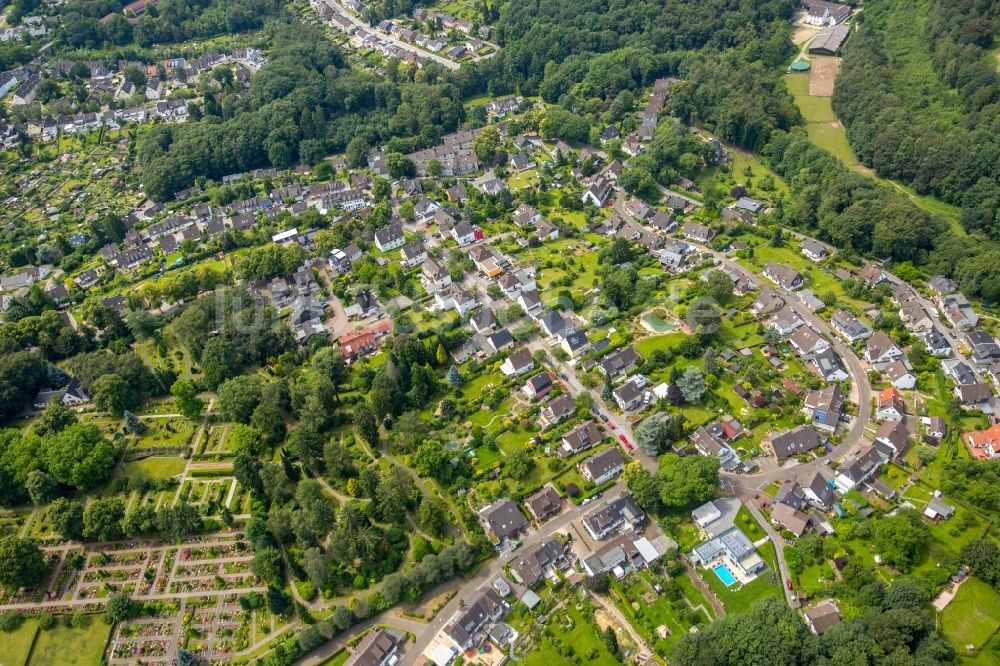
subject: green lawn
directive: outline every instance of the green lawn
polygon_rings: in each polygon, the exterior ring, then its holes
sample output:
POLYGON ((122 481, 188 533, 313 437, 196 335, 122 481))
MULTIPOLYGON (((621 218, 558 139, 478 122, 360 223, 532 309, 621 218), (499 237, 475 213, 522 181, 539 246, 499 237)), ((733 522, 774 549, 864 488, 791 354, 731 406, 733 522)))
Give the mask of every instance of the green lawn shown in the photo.
MULTIPOLYGON (((832 122, 810 123, 806 126, 807 135, 816 145, 830 152, 848 166, 854 166, 859 163, 849 143, 844 129, 837 121, 832 122)), ((829 99, 827 98, 809 98, 813 99, 829 99)))
POLYGON ((520 662, 526 666, 551 666, 570 663, 567 658, 566 651, 578 657, 589 666, 616 666, 620 662, 608 652, 596 629, 587 622, 583 614, 573 606, 568 606, 550 616, 547 626, 554 634, 554 638, 543 638, 536 649, 531 652, 520 662), (592 650, 596 650, 597 658, 589 659, 585 656, 592 650), (568 628, 571 623, 573 628, 568 628))
POLYGON ((773 544, 768 543, 757 550, 768 565, 768 568, 754 580, 741 587, 738 583, 728 589, 711 569, 700 569, 703 579, 723 604, 728 614, 735 614, 746 612, 757 600, 771 596, 781 596, 781 591, 777 582, 771 582, 776 578, 775 553, 773 544))
POLYGON ((636 343, 636 351, 641 355, 647 358, 656 350, 664 350, 679 344, 686 336, 680 332, 676 332, 658 336, 654 336, 645 338, 636 343))
MULTIPOLYGON (((1000 627, 1000 595, 988 584, 976 578, 971 578, 962 584, 956 596, 939 616, 940 628, 945 638, 952 644, 959 655, 968 654, 966 645, 973 645, 977 650, 987 643, 1000 627)), ((977 663, 996 663, 989 661, 991 655, 979 654, 984 660, 977 663)))
POLYGON ((86 628, 76 629, 59 625, 40 633, 31 654, 29 664, 33 666, 68 666, 72 665, 89 666, 101 663, 102 656, 112 628, 97 618, 91 618, 86 628))
POLYGON ((489 385, 500 385, 504 380, 504 376, 500 373, 483 375, 472 380, 463 385, 461 393, 462 398, 469 400, 480 396, 489 385))
POLYGON ((751 541, 755 542, 765 537, 766 535, 762 527, 745 506, 741 505, 736 516, 735 523, 751 541))
POLYGON ((37 630, 37 624, 32 621, 24 621, 17 630, 9 633, 0 633, 0 665, 5 666, 24 666, 28 658, 30 649, 37 630))
POLYGON ((169 478, 182 474, 186 461, 182 458, 178 457, 157 456, 137 461, 123 464, 122 476, 139 479, 151 479, 169 478))

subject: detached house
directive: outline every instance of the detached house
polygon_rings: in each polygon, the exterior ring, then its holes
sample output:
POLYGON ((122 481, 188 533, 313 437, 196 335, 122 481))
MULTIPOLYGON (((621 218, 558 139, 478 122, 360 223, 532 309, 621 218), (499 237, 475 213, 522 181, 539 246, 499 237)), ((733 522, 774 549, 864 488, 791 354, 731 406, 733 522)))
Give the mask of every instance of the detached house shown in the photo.
POLYGON ((532 587, 543 580, 546 575, 554 568, 565 562, 565 555, 563 547, 554 538, 547 538, 539 543, 526 549, 510 563, 511 574, 520 582, 527 587, 532 587))
POLYGON ((521 348, 510 355, 500 367, 501 371, 507 376, 525 374, 534 368, 534 362, 528 349, 526 348, 521 348))
POLYGON ((592 482, 596 485, 600 485, 616 477, 622 472, 625 462, 618 447, 613 447, 597 453, 589 457, 577 466, 584 479, 592 482))
POLYGON ((791 268, 771 261, 766 264, 763 274, 765 277, 784 289, 791 290, 796 290, 802 287, 803 283, 803 278, 798 272, 791 268))
POLYGON ((537 400, 543 397, 551 391, 553 387, 551 377, 547 371, 543 371, 528 379, 522 389, 525 395, 531 400, 537 400))
POLYGON ((828 347, 822 351, 814 354, 806 360, 820 377, 829 382, 833 382, 846 381, 850 376, 847 372, 840 357, 833 349, 828 347))
POLYGON ((642 402, 643 395, 642 386, 633 378, 613 390, 613 396, 620 409, 624 411, 630 411, 637 408, 642 402))
POLYGON ((561 440, 561 444, 558 454, 565 456, 572 455, 593 447, 600 443, 603 438, 599 429, 592 421, 586 421, 569 432, 564 435, 561 440))
POLYGON ((812 238, 808 238, 800 244, 800 249, 803 255, 815 262, 821 261, 830 255, 829 246, 812 238))
POLYGON ((608 499, 603 506, 583 518, 583 525, 594 540, 604 540, 616 531, 625 534, 637 531, 644 525, 646 517, 631 493, 627 492, 608 499))
POLYGON ((803 411, 806 417, 810 419, 813 427, 832 433, 836 431, 839 422, 844 409, 845 397, 836 385, 832 385, 821 390, 811 392, 806 395, 803 405, 803 411))
POLYGON ((386 227, 376 230, 375 235, 375 243, 379 250, 384 253, 403 246, 405 242, 402 226, 398 223, 394 223, 386 227))
POLYGON ((415 241, 405 245, 401 248, 400 262, 404 268, 411 269, 424 263, 428 258, 427 249, 422 241, 415 241))
POLYGON ((889 421, 902 421, 906 413, 905 402, 902 395, 899 390, 894 387, 889 387, 879 393, 877 397, 876 410, 876 420, 880 422, 889 421))
POLYGON ((682 234, 687 238, 703 244, 709 243, 716 235, 714 231, 707 226, 691 222, 686 222, 682 228, 682 234))
POLYGON ((870 337, 873 333, 872 329, 864 324, 853 315, 839 308, 833 315, 830 322, 833 328, 843 337, 849 342, 853 343, 870 337))
POLYGON ((597 367, 600 372, 607 376, 614 377, 623 372, 629 371, 636 365, 638 358, 634 348, 629 346, 617 350, 605 356, 597 363, 597 367))
POLYGON ((499 545, 507 540, 514 539, 524 531, 528 524, 526 519, 519 509, 517 504, 510 499, 502 498, 481 509, 478 514, 480 522, 488 539, 495 545, 499 545))
POLYGON ((867 361, 873 364, 877 364, 888 363, 899 359, 903 357, 903 352, 890 337, 889 335, 882 331, 878 331, 869 338, 866 344, 865 357, 867 361))
POLYGON ((541 490, 524 500, 525 505, 535 520, 541 521, 560 512, 562 508, 563 500, 559 494, 551 485, 547 485, 541 490))
POLYGON ((780 462, 790 457, 822 447, 822 442, 814 427, 803 425, 777 434, 770 435, 761 443, 761 447, 780 462))

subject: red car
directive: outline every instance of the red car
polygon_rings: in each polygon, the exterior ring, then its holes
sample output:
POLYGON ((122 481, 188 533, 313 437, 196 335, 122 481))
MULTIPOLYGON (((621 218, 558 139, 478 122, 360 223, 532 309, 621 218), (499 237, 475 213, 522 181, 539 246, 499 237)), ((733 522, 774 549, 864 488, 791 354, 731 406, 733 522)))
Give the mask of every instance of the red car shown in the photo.
POLYGON ((609 420, 607 422, 608 427, 612 430, 615 430, 616 428, 615 423, 609 420))
POLYGON ((791 580, 790 579, 786 581, 786 585, 788 590, 792 590, 793 588, 791 580))
POLYGON ((619 438, 620 440, 626 447, 629 451, 633 450, 633 448, 631 444, 624 434, 619 434, 619 438))

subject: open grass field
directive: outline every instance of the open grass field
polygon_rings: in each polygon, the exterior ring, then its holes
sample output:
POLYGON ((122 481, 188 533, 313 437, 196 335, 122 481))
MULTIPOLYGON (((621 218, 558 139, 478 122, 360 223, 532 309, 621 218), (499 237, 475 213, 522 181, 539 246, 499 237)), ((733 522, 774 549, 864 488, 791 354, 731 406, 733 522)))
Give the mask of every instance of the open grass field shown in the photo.
POLYGON ((28 662, 29 666, 88 666, 101 663, 102 656, 112 628, 96 618, 91 618, 87 626, 80 629, 76 629, 59 625, 40 633, 36 640, 28 662))
POLYGON ((24 666, 27 661, 35 635, 38 630, 36 623, 32 621, 24 621, 18 629, 12 632, 0 634, 0 665, 5 666, 24 666))
MULTIPOLYGON (((1000 595, 988 584, 976 578, 969 578, 960 588, 956 596, 939 616, 939 626, 945 638, 952 644, 959 655, 969 655, 967 646, 972 645, 977 650, 990 641, 1000 627, 1000 595)), ((995 655, 980 653, 975 661, 970 660, 968 663, 996 664, 995 655)))
POLYGON ((137 479, 157 479, 174 477, 182 473, 185 465, 185 459, 178 457, 156 456, 142 460, 123 464, 122 476, 137 479))

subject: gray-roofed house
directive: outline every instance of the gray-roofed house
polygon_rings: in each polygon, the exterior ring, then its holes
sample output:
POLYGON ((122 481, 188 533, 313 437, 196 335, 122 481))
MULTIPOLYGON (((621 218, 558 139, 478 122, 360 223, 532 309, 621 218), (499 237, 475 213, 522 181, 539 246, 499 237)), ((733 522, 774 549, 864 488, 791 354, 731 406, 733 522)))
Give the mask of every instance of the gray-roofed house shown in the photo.
POLYGON ((806 417, 810 419, 813 427, 833 433, 837 428, 843 411, 845 399, 839 388, 835 384, 820 390, 812 391, 806 395, 803 404, 803 410, 806 417))
POLYGON ((628 346, 619 349, 603 357, 597 364, 598 370, 604 375, 613 377, 634 367, 638 360, 634 347, 628 346))
POLYGON ((769 435, 760 446, 777 460, 782 461, 790 457, 813 450, 822 446, 822 442, 819 435, 813 427, 806 425, 801 425, 778 434, 769 435))
POLYGON ((499 545, 507 540, 516 538, 528 525, 527 520, 521 512, 516 503, 504 497, 481 509, 478 514, 480 522, 488 539, 495 545, 499 545))
POLYGON ((529 512, 536 520, 540 521, 544 520, 553 515, 557 514, 561 511, 563 502, 562 498, 559 494, 551 485, 547 485, 537 492, 524 500, 525 505, 529 512))
POLYGON ((765 569, 767 565, 757 552, 752 542, 738 527, 734 526, 717 536, 699 545, 687 556, 692 563, 707 566, 725 557, 727 565, 731 564, 739 568, 745 576, 751 576, 765 569))
POLYGON ((539 543, 526 549, 511 561, 510 570, 514 577, 525 586, 531 587, 542 581, 549 571, 565 562, 565 551, 558 541, 552 538, 547 538, 539 543))
POLYGON ((629 411, 638 407, 642 401, 642 389, 638 382, 633 378, 613 390, 613 396, 620 409, 624 411, 629 411))
POLYGON ((626 492, 608 499, 603 506, 592 512, 583 518, 583 524, 594 540, 603 540, 614 532, 629 533, 639 529, 645 524, 646 516, 637 503, 631 493, 626 492))
POLYGON ((508 606, 493 589, 489 588, 481 592, 470 600, 463 610, 459 611, 443 629, 446 636, 462 651, 470 648, 481 639, 493 624, 501 620, 508 610, 508 606))
POLYGON ((399 648, 406 640, 406 635, 394 630, 376 627, 369 631, 355 648, 348 659, 344 662, 344 666, 392 666, 398 662, 399 648))
POLYGON ((618 448, 614 447, 597 453, 578 464, 578 468, 582 476, 596 485, 600 485, 616 477, 623 469, 625 462, 618 448))
POLYGON ((812 633, 818 635, 822 634, 840 622, 840 613, 835 601, 830 598, 805 611, 804 615, 808 626, 812 633))
POLYGON ((593 447, 600 443, 603 438, 600 430, 593 421, 588 420, 567 433, 563 435, 558 453, 561 455, 572 455, 593 447))

